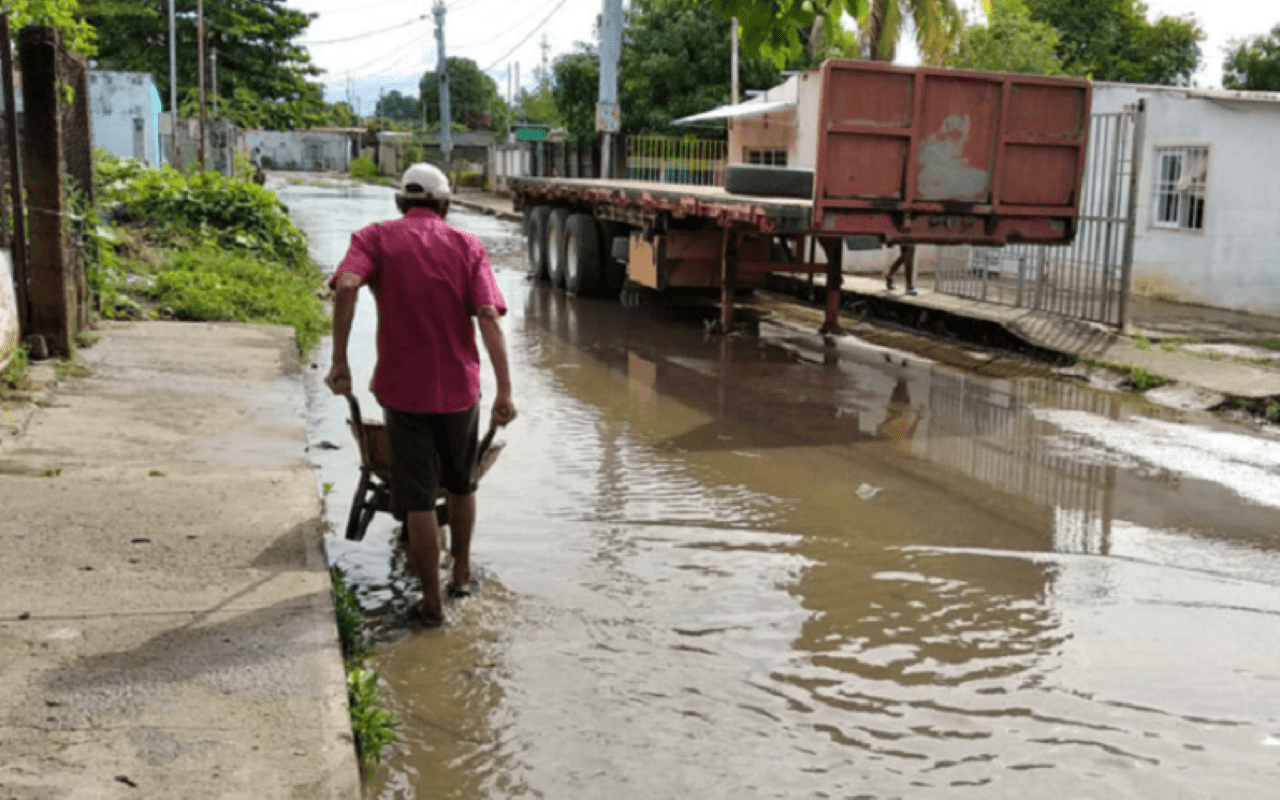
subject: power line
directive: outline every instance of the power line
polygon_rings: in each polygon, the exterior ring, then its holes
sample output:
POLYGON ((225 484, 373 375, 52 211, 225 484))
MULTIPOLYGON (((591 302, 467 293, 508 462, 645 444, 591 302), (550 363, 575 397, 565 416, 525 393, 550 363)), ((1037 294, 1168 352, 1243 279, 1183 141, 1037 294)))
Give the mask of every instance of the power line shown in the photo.
POLYGON ((518 29, 524 26, 528 21, 554 2, 556 0, 546 0, 542 5, 516 23, 501 31, 490 35, 485 40, 450 46, 450 50, 464 50, 482 46, 487 46, 518 29))
POLYGON ((494 68, 499 64, 506 60, 518 49, 522 46, 558 12, 565 4, 568 0, 560 0, 552 11, 519 42, 506 53, 497 59, 483 71, 487 71, 494 68))
POLYGON ((385 33, 407 27, 416 23, 427 19, 429 15, 423 14, 418 17, 408 20, 402 23, 385 28, 353 35, 341 38, 311 42, 301 42, 300 44, 307 47, 320 45, 324 45, 347 42, 353 41, 385 33))

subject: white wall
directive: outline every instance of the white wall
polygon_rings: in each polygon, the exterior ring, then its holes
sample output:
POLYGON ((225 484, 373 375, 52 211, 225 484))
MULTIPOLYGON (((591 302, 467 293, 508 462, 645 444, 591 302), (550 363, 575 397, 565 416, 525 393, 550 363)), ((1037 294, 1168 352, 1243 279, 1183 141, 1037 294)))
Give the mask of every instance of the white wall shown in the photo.
POLYGON ((256 149, 265 168, 272 169, 310 171, 347 171, 350 164, 350 134, 340 132, 318 131, 265 131, 255 130, 242 133, 245 148, 253 159, 256 149))
POLYGON ((1094 95, 1093 112, 1119 111, 1127 104, 1143 98, 1147 105, 1146 133, 1139 178, 1133 275, 1134 291, 1182 301, 1280 316, 1280 101, 1234 99, 1230 92, 1208 98, 1177 90, 1098 83, 1094 95), (1171 230, 1153 226, 1154 183, 1157 176, 1156 147, 1207 146, 1209 155, 1203 231, 1171 230))
POLYGON ((12 272, 12 261, 8 250, 0 250, 0 370, 6 365, 16 350, 19 332, 19 324, 12 272))
POLYGON ((153 107, 154 83, 151 74, 134 72, 111 72, 91 71, 89 77, 90 107, 92 134, 94 146, 103 148, 119 158, 137 158, 152 166, 159 164, 157 119, 158 109, 153 107), (135 139, 135 120, 141 120, 142 130, 140 141, 135 139))

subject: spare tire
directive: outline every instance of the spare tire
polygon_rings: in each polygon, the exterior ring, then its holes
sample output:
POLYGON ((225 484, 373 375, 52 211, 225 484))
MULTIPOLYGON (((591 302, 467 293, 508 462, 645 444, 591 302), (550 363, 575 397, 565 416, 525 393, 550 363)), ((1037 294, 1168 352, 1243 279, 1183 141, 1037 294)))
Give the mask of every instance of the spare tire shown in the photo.
POLYGON ((771 197, 787 197, 809 199, 813 197, 814 174, 812 170, 744 164, 736 164, 726 167, 724 187, 727 193, 771 197))

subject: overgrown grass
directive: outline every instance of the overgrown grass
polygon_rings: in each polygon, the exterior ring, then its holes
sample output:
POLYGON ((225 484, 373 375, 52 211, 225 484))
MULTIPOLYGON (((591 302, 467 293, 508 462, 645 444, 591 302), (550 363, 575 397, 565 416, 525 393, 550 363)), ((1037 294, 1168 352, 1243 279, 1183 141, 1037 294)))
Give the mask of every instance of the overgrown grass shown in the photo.
POLYGON ((379 762, 383 748, 394 741, 401 721, 382 707, 382 698, 378 674, 365 668, 364 664, 373 652, 364 636, 364 619, 362 610, 341 569, 334 567, 331 572, 338 629, 347 677, 349 710, 356 751, 362 766, 379 762))
POLYGON ((314 348, 329 327, 329 320, 320 309, 314 281, 270 263, 229 255, 210 247, 174 253, 155 276, 153 284, 144 291, 159 313, 179 320, 215 320, 289 325, 294 328, 300 350, 305 353, 314 348))
POLYGON ((12 391, 25 388, 28 382, 27 373, 29 361, 27 348, 23 345, 18 345, 9 361, 0 372, 0 399, 8 399, 12 391))
POLYGON ((1092 366, 1104 368, 1126 376, 1130 389, 1139 392, 1143 392, 1166 385, 1170 382, 1169 378, 1151 372, 1143 367, 1098 359, 1090 356, 1080 356, 1079 361, 1092 366))
POLYGON ((329 328, 330 321, 318 294, 324 278, 307 254, 307 236, 293 225, 283 204, 241 172, 230 178, 214 173, 186 175, 170 168, 150 169, 133 160, 118 160, 99 150, 95 160, 100 205, 84 211, 79 232, 87 254, 89 283, 98 301, 98 311, 105 318, 141 318, 149 314, 184 320, 224 321, 292 325, 300 352, 309 352, 329 328))

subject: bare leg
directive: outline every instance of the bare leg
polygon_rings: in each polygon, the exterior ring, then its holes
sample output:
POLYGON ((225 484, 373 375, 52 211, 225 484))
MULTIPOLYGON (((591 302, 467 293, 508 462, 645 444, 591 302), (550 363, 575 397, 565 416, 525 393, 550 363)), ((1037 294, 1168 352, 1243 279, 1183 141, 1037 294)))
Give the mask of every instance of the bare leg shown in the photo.
POLYGON ((915 281, 915 277, 914 246, 904 254, 904 267, 908 293, 915 294, 916 290, 915 281))
POLYGON ((439 583, 440 533, 433 511, 409 512, 407 523, 409 535, 408 551, 410 562, 420 581, 423 595, 420 610, 424 621, 429 623, 444 621, 439 583))
POLYGON ((476 516, 476 504, 475 493, 465 495, 447 494, 450 535, 450 550, 452 558, 452 585, 461 588, 465 587, 471 580, 469 556, 471 540, 476 516))

